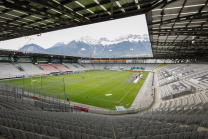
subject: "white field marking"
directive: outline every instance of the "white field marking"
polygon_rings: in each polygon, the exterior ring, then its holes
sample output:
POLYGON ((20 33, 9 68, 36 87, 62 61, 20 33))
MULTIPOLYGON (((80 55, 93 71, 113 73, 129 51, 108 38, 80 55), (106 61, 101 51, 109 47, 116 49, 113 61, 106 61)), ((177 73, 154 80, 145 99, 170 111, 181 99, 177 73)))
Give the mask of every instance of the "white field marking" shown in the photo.
POLYGON ((137 86, 137 82, 128 92, 119 102, 120 103, 125 97, 135 86, 136 84, 137 86))
MULTIPOLYGON (((99 92, 100 92, 99 90, 98 92, 93 94, 92 96, 93 96, 99 92)), ((119 79, 118 81, 113 83, 114 84, 120 81, 119 79)), ((104 88, 104 89, 112 85, 112 84, 108 86, 104 88)), ((119 77, 122 77, 126 75, 126 74, 122 76, 119 77)), ((123 81, 122 80, 122 82, 123 82, 123 81)), ((103 88, 102 87, 102 89, 103 89, 103 88)))
POLYGON ((105 94, 105 96, 111 96, 113 94, 105 94))

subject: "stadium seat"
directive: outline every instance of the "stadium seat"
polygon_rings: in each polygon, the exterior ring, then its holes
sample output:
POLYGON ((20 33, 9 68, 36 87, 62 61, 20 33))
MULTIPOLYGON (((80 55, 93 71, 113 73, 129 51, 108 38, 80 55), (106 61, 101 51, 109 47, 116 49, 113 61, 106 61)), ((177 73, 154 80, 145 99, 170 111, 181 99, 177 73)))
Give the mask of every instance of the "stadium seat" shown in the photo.
POLYGON ((98 136, 100 135, 99 131, 96 129, 92 129, 93 131, 93 135, 98 136))
POLYGON ((72 138, 73 139, 74 138, 74 134, 73 131, 71 131, 67 130, 66 134, 67 138, 72 138))
POLYGON ((46 126, 47 135, 52 136, 53 136, 53 128, 49 126, 46 126))
POLYGON ((67 137, 66 133, 67 133, 64 129, 60 129, 59 131, 61 138, 66 139, 67 137))
POLYGON ((157 135, 153 137, 155 138, 153 139, 169 139, 169 135, 157 135))
POLYGON ((109 138, 98 136, 98 139, 109 139, 109 138))
POLYGON ((135 139, 135 137, 123 137, 120 139, 135 139))
POLYGON ((76 126, 74 128, 75 133, 76 132, 82 133, 81 132, 81 131, 80 127, 76 126))
POLYGON ((93 130, 91 129, 87 129, 87 134, 89 134, 93 135, 93 130))
POLYGON ((2 121, 4 126, 8 126, 8 124, 7 119, 3 118, 1 118, 2 121))
POLYGON ((153 136, 158 135, 160 134, 160 130, 158 129, 154 129, 153 132, 153 136))
POLYGON ((140 125, 139 130, 142 130, 147 131, 148 127, 146 126, 141 126, 140 125))
POLYGON ((27 139, 27 138, 24 131, 19 130, 19 133, 20 139, 27 139))
POLYGON ((59 129, 55 128, 53 128, 53 132, 54 136, 60 138, 60 134, 59 129))
POLYGON ((18 124, 16 120, 12 120, 12 123, 14 128, 18 128, 18 124))
POLYGON ((81 137, 82 137, 80 133, 76 132, 74 132, 74 139, 81 139, 81 137))
POLYGON ((57 125, 59 129, 63 129, 64 125, 60 123, 57 124, 57 125))
POLYGON ((89 139, 97 139, 98 137, 94 135, 88 135, 89 137, 89 139))
POLYGON ((25 130, 29 131, 29 129, 30 131, 29 126, 27 122, 22 122, 22 124, 24 128, 24 130, 25 130))
POLYGON ((24 133, 27 138, 28 139, 35 139, 35 134, 34 133, 26 132, 24 133))
POLYGON ((68 126, 70 131, 74 131, 74 126, 70 125, 68 126))
POLYGON ((116 134, 116 138, 119 139, 123 137, 130 137, 130 135, 129 131, 124 131, 126 132, 119 132, 116 134))
POLYGON ((202 131, 200 131, 198 137, 198 139, 204 139, 208 138, 208 131, 206 130, 202 131))
POLYGON ((172 133, 174 134, 170 134, 169 139, 183 139, 184 135, 184 133, 172 133))
POLYGON ((40 133, 41 133, 41 127, 37 124, 33 124, 33 126, 35 130, 35 132, 40 133))
POLYGON ((10 129, 11 132, 14 138, 15 139, 20 139, 20 134, 18 130, 14 129, 10 129))
POLYGON ((7 132, 5 127, 0 125, 0 135, 4 137, 8 136, 7 135, 7 132))
POLYGON ((136 139, 138 136, 143 136, 147 133, 145 131, 141 130, 139 131, 133 131, 132 133, 132 137, 133 135, 136 139))
POLYGON ((41 134, 46 135, 47 135, 47 133, 46 126, 42 125, 40 127, 41 134))
POLYGON ((140 136, 136 139, 154 139, 154 137, 150 136, 140 136))
POLYGON ((147 136, 153 135, 153 131, 155 130, 151 129, 146 132, 147 136))

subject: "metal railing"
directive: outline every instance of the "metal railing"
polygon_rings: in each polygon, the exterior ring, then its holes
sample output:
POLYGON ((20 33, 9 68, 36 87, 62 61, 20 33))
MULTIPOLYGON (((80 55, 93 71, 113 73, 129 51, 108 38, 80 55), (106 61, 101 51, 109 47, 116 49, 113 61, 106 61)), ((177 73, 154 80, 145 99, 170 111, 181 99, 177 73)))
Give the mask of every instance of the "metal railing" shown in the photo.
POLYGON ((41 109, 49 111, 69 112, 81 112, 81 109, 79 108, 75 108, 75 107, 70 105, 70 101, 66 101, 61 99, 60 95, 55 96, 57 97, 51 96, 46 96, 46 92, 45 94, 43 90, 42 93, 37 94, 35 91, 36 90, 29 90, 28 88, 27 93, 25 90, 23 86, 13 86, 9 84, 3 83, 1 83, 0 86, 0 95, 1 95, 7 98, 7 102, 9 98, 10 97, 14 98, 15 103, 19 103, 15 100, 19 99, 22 100, 22 103, 27 103, 32 105, 35 107, 41 108, 41 109), (34 93, 31 93, 32 92, 34 93))

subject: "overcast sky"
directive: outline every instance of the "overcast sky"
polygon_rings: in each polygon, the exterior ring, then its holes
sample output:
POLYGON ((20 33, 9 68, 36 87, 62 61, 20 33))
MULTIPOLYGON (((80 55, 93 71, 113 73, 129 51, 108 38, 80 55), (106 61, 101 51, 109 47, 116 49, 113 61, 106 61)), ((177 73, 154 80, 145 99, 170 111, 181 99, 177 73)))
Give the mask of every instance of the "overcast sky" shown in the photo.
POLYGON ((121 36, 124 36, 130 34, 139 35, 148 34, 148 32, 145 15, 140 15, 136 16, 120 19, 105 22, 88 25, 77 27, 66 29, 41 34, 40 38, 36 35, 30 36, 28 36, 28 38, 32 38, 34 39, 30 41, 24 37, 19 38, 0 42, 0 48, 17 50, 22 47, 29 41, 29 43, 27 44, 33 43, 37 44, 44 48, 48 48, 51 47, 58 42, 67 42, 71 40, 76 40, 80 38, 85 36, 89 36, 95 39, 100 39, 98 38, 104 37, 109 38, 107 39, 112 40, 121 36))

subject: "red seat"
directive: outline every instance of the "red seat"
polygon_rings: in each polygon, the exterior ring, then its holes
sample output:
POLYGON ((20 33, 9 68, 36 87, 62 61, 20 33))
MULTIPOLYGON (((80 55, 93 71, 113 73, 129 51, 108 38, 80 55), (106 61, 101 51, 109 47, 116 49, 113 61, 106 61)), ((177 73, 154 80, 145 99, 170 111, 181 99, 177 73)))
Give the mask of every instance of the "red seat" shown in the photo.
POLYGON ((46 65, 40 65, 41 67, 47 71, 51 72, 52 71, 56 71, 58 70, 53 67, 54 66, 46 65))

